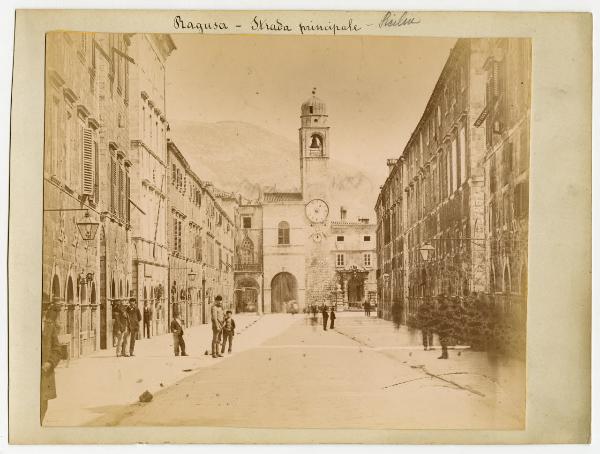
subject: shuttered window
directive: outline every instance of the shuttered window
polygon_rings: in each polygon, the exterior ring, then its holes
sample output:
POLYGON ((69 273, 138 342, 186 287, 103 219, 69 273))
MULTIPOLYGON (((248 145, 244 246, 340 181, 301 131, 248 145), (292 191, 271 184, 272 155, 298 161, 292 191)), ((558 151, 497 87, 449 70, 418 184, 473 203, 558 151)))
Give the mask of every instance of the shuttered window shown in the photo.
POLYGON ((118 215, 121 219, 122 218, 124 217, 124 205, 123 201, 124 197, 124 179, 123 170, 119 165, 118 174, 118 215))
POLYGON ((98 147, 98 143, 94 141, 94 199, 95 203, 98 203, 99 199, 99 164, 98 147))
POLYGON ((82 194, 90 196, 94 195, 94 152, 92 134, 92 129, 83 127, 81 128, 82 160, 82 194))
POLYGON ((129 203, 130 197, 130 181, 129 172, 126 172, 126 184, 125 205, 125 209, 126 221, 129 225, 130 221, 130 201, 129 203))
POLYGON ((116 185, 117 187, 117 176, 116 163, 114 158, 111 158, 110 169, 111 174, 110 197, 110 207, 111 213, 116 214, 117 196, 116 185))

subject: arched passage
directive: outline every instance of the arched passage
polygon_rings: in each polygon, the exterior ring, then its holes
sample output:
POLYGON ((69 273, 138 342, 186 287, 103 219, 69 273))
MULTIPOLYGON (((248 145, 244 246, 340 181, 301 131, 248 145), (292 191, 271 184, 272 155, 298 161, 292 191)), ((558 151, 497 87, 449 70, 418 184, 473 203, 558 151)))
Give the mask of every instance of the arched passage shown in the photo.
POLYGON ((293 275, 287 272, 281 272, 274 276, 271 282, 271 311, 277 313, 291 311, 293 304, 297 304, 297 280, 293 275))
POLYGON ((245 312, 258 312, 258 297, 260 286, 254 278, 245 277, 237 281, 234 294, 235 300, 235 307, 236 313, 245 312))
POLYGON ((348 304, 356 303, 364 301, 365 297, 364 292, 364 279, 360 277, 353 277, 349 279, 347 286, 348 298, 348 304))

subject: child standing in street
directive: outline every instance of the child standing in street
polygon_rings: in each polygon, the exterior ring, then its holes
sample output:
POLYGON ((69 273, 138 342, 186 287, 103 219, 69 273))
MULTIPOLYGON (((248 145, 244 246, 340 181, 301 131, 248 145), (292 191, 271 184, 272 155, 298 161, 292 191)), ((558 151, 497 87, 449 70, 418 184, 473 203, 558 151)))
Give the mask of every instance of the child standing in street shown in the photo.
POLYGON ((227 311, 225 315, 224 323, 223 328, 223 337, 221 353, 224 354, 225 350, 226 343, 228 342, 228 353, 232 353, 232 343, 233 337, 235 333, 235 326, 236 328, 235 322, 232 317, 232 311, 227 311))

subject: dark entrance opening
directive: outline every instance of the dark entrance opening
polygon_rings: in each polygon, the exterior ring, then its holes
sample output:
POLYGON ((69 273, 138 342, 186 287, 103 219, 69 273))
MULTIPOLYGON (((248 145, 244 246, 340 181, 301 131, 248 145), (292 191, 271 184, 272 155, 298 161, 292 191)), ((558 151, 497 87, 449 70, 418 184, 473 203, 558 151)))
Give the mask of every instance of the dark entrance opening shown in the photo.
POLYGON ((282 272, 274 276, 271 283, 271 311, 275 313, 281 313, 292 312, 295 304, 297 308, 297 285, 296 278, 291 274, 287 272, 282 272))

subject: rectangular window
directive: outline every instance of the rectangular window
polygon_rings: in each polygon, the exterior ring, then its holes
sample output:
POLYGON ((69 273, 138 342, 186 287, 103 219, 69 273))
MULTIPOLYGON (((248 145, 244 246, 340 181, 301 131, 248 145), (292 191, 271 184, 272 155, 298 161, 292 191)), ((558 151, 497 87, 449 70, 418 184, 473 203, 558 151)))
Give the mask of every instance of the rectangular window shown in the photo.
POLYGON ((363 256, 364 262, 364 266, 366 267, 370 267, 371 265, 371 254, 369 253, 365 253, 363 256))
POLYGON ((364 237, 363 235, 363 241, 368 242, 372 239, 371 238, 369 235, 365 235, 364 237))
POLYGON ((461 183, 465 182, 467 178, 467 173, 466 150, 466 141, 465 128, 461 127, 459 135, 459 140, 458 145, 460 156, 460 167, 461 183))
POLYGON ((336 266, 341 267, 345 265, 345 257, 343 253, 338 253, 336 256, 336 266))
MULTIPOLYGON (((452 174, 452 183, 451 188, 453 186, 455 190, 459 188, 458 180, 457 167, 458 163, 457 156, 457 148, 456 139, 453 139, 451 143, 451 156, 452 164, 451 162, 452 174)), ((450 192, 454 192, 451 189, 450 192)))
POLYGON ((447 191, 446 195, 449 196, 452 194, 452 174, 451 176, 452 168, 452 153, 447 151, 446 156, 447 161, 446 164, 446 181, 447 185, 446 190, 447 191))
POLYGON ((250 229, 252 226, 252 221, 251 223, 252 218, 249 216, 244 216, 243 219, 243 228, 246 229, 250 229))
POLYGON ((339 235, 338 237, 337 235, 336 241, 341 242, 345 241, 344 240, 344 236, 343 235, 339 235))
POLYGON ((172 184, 175 185, 177 184, 177 169, 175 164, 172 164, 172 184))

